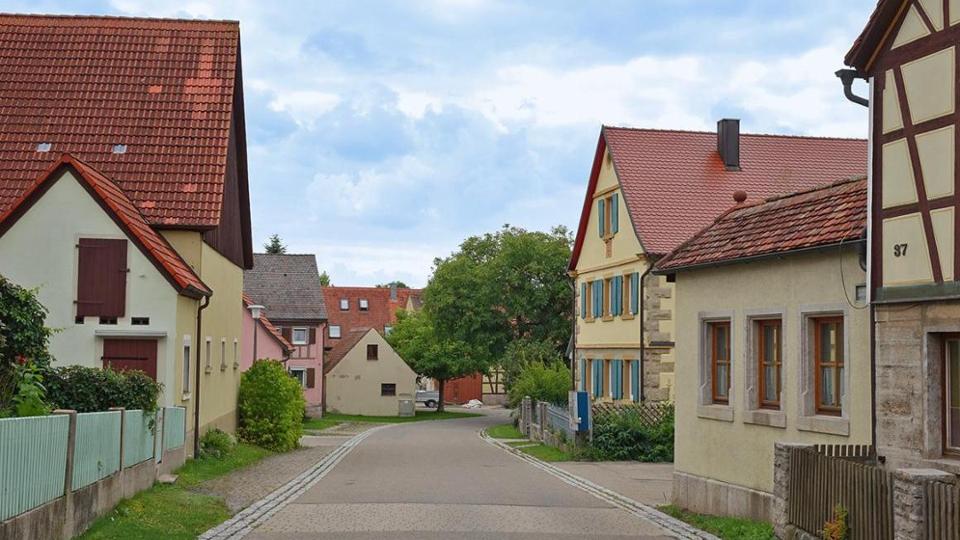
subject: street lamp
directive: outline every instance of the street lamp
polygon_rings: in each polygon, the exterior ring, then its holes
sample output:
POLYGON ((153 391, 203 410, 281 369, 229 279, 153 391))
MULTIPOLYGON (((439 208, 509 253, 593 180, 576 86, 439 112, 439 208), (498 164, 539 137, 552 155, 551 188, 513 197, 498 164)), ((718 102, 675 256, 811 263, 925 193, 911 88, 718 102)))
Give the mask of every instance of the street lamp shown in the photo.
POLYGON ((254 321, 253 348, 253 356, 252 361, 256 361, 257 357, 257 343, 258 325, 263 312, 266 308, 262 305, 256 304, 248 305, 248 308, 254 321))

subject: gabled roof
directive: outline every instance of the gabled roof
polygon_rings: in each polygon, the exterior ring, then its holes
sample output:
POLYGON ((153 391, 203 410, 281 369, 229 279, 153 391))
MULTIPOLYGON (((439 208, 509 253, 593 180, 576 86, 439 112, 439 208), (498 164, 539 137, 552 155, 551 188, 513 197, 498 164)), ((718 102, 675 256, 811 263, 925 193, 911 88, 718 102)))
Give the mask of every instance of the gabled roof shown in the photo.
POLYGON ((323 295, 320 290, 320 279, 315 256, 311 254, 271 254, 259 253, 254 255, 254 268, 244 271, 244 292, 256 302, 265 306, 269 317, 277 321, 321 321, 327 319, 327 314, 323 295))
POLYGON ((371 328, 351 331, 341 337, 338 342, 328 353, 323 363, 324 367, 324 374, 329 373, 368 333, 375 330, 371 328))
POLYGON ((165 239, 151 227, 123 191, 113 182, 91 166, 68 154, 64 154, 26 188, 25 192, 0 215, 0 237, 23 215, 69 170, 77 180, 133 242, 167 279, 179 293, 192 297, 209 296, 211 291, 165 239))
POLYGON ((0 15, 0 212, 4 212, 59 155, 68 152, 91 164, 120 186, 150 225, 206 229, 220 224, 230 137, 237 138, 241 201, 246 200, 247 188, 242 111, 238 22, 80 16, 0 15), (114 145, 125 145, 125 153, 113 153, 114 145), (50 144, 48 151, 38 151, 39 144, 50 144))
POLYGON ((871 62, 876 50, 881 47, 889 34, 888 29, 890 29, 900 17, 909 3, 908 0, 879 0, 866 25, 844 58, 845 64, 862 71, 866 70, 871 62))
MULTIPOLYGON (((288 353, 293 352, 295 348, 287 339, 285 339, 279 329, 262 313, 259 321, 263 327, 283 348, 288 353)), ((245 308, 249 308, 250 306, 255 304, 251 298, 245 293, 242 296, 243 303, 245 308)))
POLYGON ((867 209, 867 180, 863 177, 838 182, 815 189, 768 199, 764 202, 735 207, 665 257, 656 263, 657 272, 661 273, 746 259, 861 241, 865 230, 867 209))
POLYGON ((605 151, 609 150, 620 185, 627 214, 646 253, 655 256, 668 253, 728 209, 734 191, 746 191, 749 204, 780 193, 810 189, 822 183, 824 178, 841 178, 865 174, 867 167, 867 140, 752 134, 740 134, 740 171, 726 170, 717 150, 717 133, 607 127, 602 128, 586 193, 569 269, 575 269, 586 234, 595 233, 587 230, 592 201, 605 151))

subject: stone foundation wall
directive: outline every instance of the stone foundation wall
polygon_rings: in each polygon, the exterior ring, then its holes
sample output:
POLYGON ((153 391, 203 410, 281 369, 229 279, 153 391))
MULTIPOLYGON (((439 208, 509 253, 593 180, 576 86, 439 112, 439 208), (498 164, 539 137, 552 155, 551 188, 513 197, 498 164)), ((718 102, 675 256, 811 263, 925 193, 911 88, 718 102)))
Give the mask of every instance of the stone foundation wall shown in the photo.
POLYGON ((773 496, 769 493, 759 491, 729 483, 675 471, 673 477, 672 503, 677 506, 698 513, 725 516, 732 516, 767 522, 771 521, 773 514, 773 496))

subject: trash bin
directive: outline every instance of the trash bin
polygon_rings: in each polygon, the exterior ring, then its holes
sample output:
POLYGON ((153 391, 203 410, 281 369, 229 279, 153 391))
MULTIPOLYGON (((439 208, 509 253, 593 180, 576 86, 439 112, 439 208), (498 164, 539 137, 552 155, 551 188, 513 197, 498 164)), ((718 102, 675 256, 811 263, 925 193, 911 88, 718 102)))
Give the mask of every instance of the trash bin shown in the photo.
POLYGON ((410 394, 400 394, 398 399, 399 409, 399 416, 404 417, 410 417, 415 415, 415 402, 413 396, 410 394))

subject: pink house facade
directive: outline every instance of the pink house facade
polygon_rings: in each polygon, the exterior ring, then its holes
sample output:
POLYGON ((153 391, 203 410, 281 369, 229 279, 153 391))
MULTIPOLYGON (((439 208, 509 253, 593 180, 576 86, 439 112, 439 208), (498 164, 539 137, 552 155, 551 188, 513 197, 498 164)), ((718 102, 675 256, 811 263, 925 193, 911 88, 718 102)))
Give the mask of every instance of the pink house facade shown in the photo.
MULTIPOLYGON (((319 274, 314 255, 284 254, 254 254, 254 267, 244 273, 244 293, 255 306, 262 306, 261 323, 266 319, 266 325, 262 323, 255 334, 253 324, 249 328, 249 337, 244 336, 245 347, 249 345, 249 354, 245 354, 252 364, 254 358, 253 349, 253 335, 257 336, 256 358, 264 358, 265 351, 260 350, 261 343, 271 343, 270 347, 276 347, 276 333, 280 338, 280 343, 290 345, 289 354, 282 359, 289 373, 302 384, 309 414, 321 414, 323 399, 323 362, 324 340, 327 318, 323 295, 319 283, 319 274)), ((248 315, 252 323, 252 313, 248 315)))
POLYGON ((256 306, 248 296, 244 294, 243 335, 241 346, 241 357, 240 362, 242 371, 249 369, 255 359, 270 359, 282 361, 287 361, 294 348, 282 335, 279 329, 266 317, 265 313, 261 314, 259 320, 255 320, 252 313, 251 306, 256 306))

